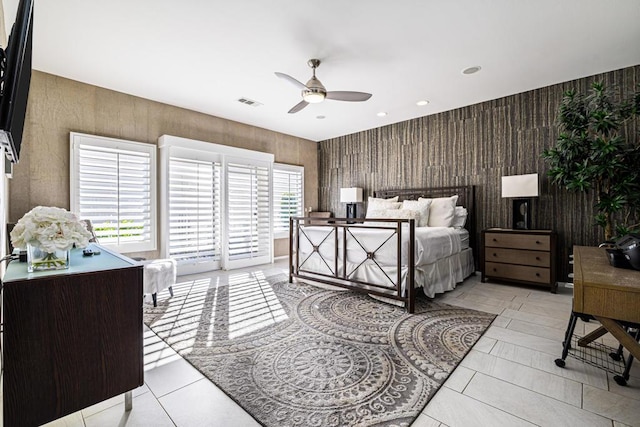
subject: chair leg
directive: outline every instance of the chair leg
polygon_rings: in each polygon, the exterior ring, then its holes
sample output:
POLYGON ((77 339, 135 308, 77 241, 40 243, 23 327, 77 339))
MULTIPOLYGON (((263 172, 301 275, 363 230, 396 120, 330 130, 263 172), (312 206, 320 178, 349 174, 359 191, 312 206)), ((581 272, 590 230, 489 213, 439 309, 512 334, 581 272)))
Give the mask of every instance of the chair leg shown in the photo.
POLYGON ((152 294, 153 306, 156 307, 157 307, 157 294, 155 293, 152 294))
MULTIPOLYGON (((626 381, 629 380, 630 375, 630 371, 634 358, 632 354, 629 354, 627 360, 625 364, 625 369, 622 375, 622 380, 624 381, 621 381, 615 377, 614 376, 614 380, 619 384, 622 385, 626 385, 626 381)), ((635 337, 636 341, 640 341, 640 328, 638 328, 635 332, 635 337)))
POLYGON ((168 286, 170 287, 168 288, 170 293, 170 296, 173 297, 174 295, 173 291, 172 286, 168 286))
POLYGON ((565 365, 565 360, 571 347, 571 339, 574 332, 577 321, 578 316, 572 311, 567 329, 565 333, 565 338, 563 342, 563 346, 562 357, 554 361, 557 366, 563 368, 565 365))

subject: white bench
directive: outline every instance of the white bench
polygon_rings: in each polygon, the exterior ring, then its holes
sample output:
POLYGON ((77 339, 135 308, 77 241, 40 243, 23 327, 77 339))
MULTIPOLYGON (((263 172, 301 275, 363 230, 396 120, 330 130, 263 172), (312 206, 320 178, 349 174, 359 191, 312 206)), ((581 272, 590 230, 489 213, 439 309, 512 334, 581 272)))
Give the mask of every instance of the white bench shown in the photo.
POLYGON ((157 293, 158 293, 168 288, 171 296, 173 296, 173 291, 172 287, 176 282, 177 270, 176 265, 176 261, 172 259, 157 259, 155 260, 145 260, 140 263, 144 265, 144 271, 143 290, 144 294, 152 294, 153 303, 154 307, 157 306, 157 293))

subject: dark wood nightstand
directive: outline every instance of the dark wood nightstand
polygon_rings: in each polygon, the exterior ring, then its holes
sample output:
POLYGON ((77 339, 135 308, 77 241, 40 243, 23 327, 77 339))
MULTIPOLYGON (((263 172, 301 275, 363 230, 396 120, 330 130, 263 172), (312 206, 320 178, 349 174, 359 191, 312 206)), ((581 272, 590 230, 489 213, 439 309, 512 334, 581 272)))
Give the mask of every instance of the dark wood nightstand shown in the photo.
POLYGON ((481 246, 482 282, 491 279, 508 282, 521 283, 549 287, 552 293, 557 291, 556 273, 556 233, 550 230, 518 230, 493 228, 481 231, 481 246))

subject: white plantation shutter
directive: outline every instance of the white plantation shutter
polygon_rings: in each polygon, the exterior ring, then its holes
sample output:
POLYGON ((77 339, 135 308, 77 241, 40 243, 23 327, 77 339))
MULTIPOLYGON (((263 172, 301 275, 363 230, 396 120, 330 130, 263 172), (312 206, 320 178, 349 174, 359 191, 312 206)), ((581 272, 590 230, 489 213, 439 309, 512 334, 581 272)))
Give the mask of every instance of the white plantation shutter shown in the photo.
POLYGON ((273 155, 271 154, 167 135, 159 138, 161 177, 161 202, 164 207, 160 213, 163 226, 161 254, 178 260, 178 274, 202 272, 218 268, 230 269, 271 262, 272 254, 273 236, 271 224, 272 208, 271 204, 273 155))
POLYGON ((289 218, 293 216, 303 216, 303 208, 304 204, 303 197, 303 185, 304 167, 279 164, 274 164, 273 169, 273 222, 274 232, 278 235, 275 237, 288 237, 289 225, 289 218))
POLYGON ((147 251, 156 249, 155 202, 155 146, 146 144, 72 133, 71 138, 72 163, 71 168, 71 209, 82 219, 90 219, 100 244, 114 248, 121 252, 147 251))
POLYGON ((169 256, 181 264, 217 263, 211 268, 218 268, 221 254, 221 162, 197 160, 184 158, 170 157, 169 164, 168 191, 168 231, 169 237, 168 242, 169 256))
POLYGON ((237 260, 270 257, 271 240, 270 209, 270 168, 266 166, 228 162, 226 168, 227 190, 227 219, 228 257, 229 261, 237 260))

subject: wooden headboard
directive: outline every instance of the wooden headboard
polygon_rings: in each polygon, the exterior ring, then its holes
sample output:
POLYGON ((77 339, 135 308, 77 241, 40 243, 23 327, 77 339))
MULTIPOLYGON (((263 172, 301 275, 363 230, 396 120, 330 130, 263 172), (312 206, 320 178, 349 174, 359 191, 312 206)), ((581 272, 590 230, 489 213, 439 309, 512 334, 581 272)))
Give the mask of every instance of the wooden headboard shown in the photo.
POLYGON ((476 229, 477 218, 475 210, 476 206, 475 199, 475 186, 470 186, 459 186, 431 188, 403 189, 379 190, 374 192, 374 197, 381 198, 389 198, 399 196, 399 201, 408 200, 416 200, 419 198, 429 198, 448 197, 458 194, 458 198, 457 205, 467 208, 468 215, 465 227, 469 232, 470 246, 473 250, 474 260, 477 268, 479 263, 476 229))

